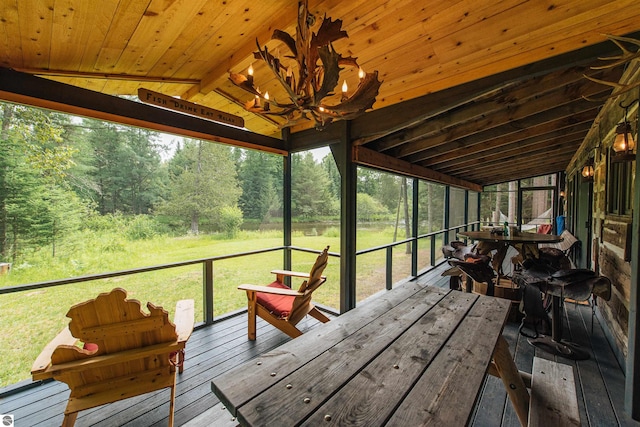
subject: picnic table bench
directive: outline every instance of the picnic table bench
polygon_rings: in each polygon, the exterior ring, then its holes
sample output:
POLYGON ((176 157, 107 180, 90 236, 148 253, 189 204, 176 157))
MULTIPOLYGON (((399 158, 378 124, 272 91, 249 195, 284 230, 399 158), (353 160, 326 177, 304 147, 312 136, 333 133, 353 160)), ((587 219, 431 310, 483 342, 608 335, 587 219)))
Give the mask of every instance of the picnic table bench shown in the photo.
POLYGON ((529 394, 522 377, 531 382, 531 376, 518 372, 502 332, 510 307, 509 301, 490 297, 453 291, 411 283, 406 283, 355 309, 350 311, 263 355, 213 379, 212 390, 242 426, 302 425, 357 425, 368 426, 391 425, 464 425, 469 422, 487 372, 500 376, 522 424, 526 426, 529 409, 529 394))

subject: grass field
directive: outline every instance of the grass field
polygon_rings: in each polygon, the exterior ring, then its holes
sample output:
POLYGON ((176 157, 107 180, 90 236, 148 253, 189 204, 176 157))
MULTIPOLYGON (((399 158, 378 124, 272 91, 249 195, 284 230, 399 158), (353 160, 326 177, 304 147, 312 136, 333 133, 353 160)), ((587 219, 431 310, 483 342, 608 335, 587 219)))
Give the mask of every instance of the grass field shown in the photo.
MULTIPOLYGON (((71 305, 87 300, 116 287, 126 288, 129 296, 145 304, 149 301, 166 308, 172 317, 176 302, 181 299, 192 298, 196 303, 196 323, 203 320, 202 264, 187 266, 87 282, 0 295, 0 382, 0 388, 29 378, 31 365, 46 343, 52 339, 69 322, 65 315, 71 305)), ((135 241, 124 241, 117 235, 88 236, 65 256, 52 257, 42 254, 35 254, 26 261, 14 266, 9 274, 0 277, 0 287, 9 286, 186 261, 250 251, 282 245, 282 235, 276 232, 244 232, 232 240, 222 240, 214 236, 164 237, 135 241)), ((246 295, 236 288, 241 283, 268 284, 274 279, 269 272, 275 268, 282 268, 282 251, 214 261, 214 317, 243 308, 246 304, 246 295)), ((361 300, 385 288, 385 250, 357 257, 357 299, 361 300)), ((339 258, 331 257, 325 273, 329 280, 314 294, 316 302, 339 309, 339 258)), ((339 237, 329 234, 325 236, 293 236, 293 246, 319 250, 330 244, 332 252, 339 252, 339 237)), ((358 233, 358 247, 363 249, 391 242, 391 232, 369 230, 358 233)), ((394 282, 410 275, 410 255, 405 253, 405 245, 394 248, 394 282)), ((309 271, 316 257, 313 253, 293 251, 293 271, 309 271)), ((429 247, 421 244, 419 249, 420 265, 427 265, 429 247)))

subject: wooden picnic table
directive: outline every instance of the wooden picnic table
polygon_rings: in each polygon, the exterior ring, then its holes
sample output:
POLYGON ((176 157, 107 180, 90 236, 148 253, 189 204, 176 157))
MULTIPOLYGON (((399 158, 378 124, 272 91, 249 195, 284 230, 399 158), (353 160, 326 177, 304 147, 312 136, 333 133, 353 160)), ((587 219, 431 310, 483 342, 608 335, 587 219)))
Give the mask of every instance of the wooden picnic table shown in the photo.
POLYGON ((398 287, 279 347, 212 380, 212 390, 242 426, 353 425, 371 426, 390 425, 463 425, 469 422, 487 372, 501 377, 522 424, 526 426, 529 400, 529 395, 501 333, 510 309, 510 301, 410 283, 398 287))

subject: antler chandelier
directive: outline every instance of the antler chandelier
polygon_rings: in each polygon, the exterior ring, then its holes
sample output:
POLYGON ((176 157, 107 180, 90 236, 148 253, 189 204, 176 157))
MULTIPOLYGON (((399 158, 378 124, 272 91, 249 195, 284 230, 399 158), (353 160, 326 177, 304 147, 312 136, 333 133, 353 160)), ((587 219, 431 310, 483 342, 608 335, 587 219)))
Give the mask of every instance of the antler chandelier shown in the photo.
MULTIPOLYGON (((605 36, 620 48, 621 54, 616 56, 597 58, 603 61, 609 61, 606 65, 589 67, 594 70, 610 69, 626 63, 629 63, 633 60, 640 59, 640 40, 628 37, 609 35, 605 36), (623 43, 627 43, 630 49, 623 43)), ((617 82, 611 82, 584 75, 587 79, 597 83, 609 86, 614 88, 611 94, 600 98, 582 97, 589 101, 603 101, 617 96, 627 92, 640 86, 640 81, 633 82, 626 84, 621 84, 617 82)))
POLYGON ((270 39, 282 41, 291 53, 284 61, 268 51, 267 47, 261 48, 256 38, 258 52, 254 52, 255 59, 264 61, 286 92, 289 99, 284 101, 269 97, 268 92, 262 93, 258 87, 254 86, 253 67, 249 66, 248 75, 230 73, 230 80, 237 86, 254 95, 253 99, 246 102, 245 107, 248 111, 264 115, 279 116, 287 119, 283 127, 291 126, 303 120, 314 120, 316 128, 320 129, 334 120, 352 119, 373 106, 381 83, 378 79, 378 72, 366 73, 361 69, 354 57, 343 57, 334 50, 332 43, 349 35, 342 29, 342 19, 333 20, 325 16, 317 32, 313 34, 311 30, 315 23, 315 17, 308 12, 308 0, 300 0, 298 4, 298 15, 295 39, 287 33, 276 29, 270 39), (349 96, 346 80, 343 80, 339 102, 335 92, 340 80, 340 72, 344 70, 343 65, 358 68, 359 83, 356 90, 349 96))

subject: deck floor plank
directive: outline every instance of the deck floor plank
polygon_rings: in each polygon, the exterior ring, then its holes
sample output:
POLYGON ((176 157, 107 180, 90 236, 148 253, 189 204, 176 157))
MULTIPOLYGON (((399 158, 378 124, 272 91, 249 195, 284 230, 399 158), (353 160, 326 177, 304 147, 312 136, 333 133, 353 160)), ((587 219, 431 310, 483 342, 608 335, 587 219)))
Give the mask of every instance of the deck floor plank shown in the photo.
POLYGON ((612 419, 617 421, 614 409, 600 369, 598 365, 598 361, 594 354, 595 349, 591 346, 591 342, 588 335, 587 326, 578 311, 583 311, 585 307, 568 303, 565 311, 569 321, 565 323, 571 334, 571 341, 579 345, 591 355, 589 359, 575 362, 578 380, 577 385, 582 393, 582 397, 579 401, 582 419, 582 411, 586 411, 588 425, 595 426, 607 425, 612 419))
MULTIPOLYGON (((195 331, 187 344, 185 371, 178 376, 175 414, 176 426, 198 427, 208 425, 234 426, 235 422, 211 391, 210 380, 238 365, 274 348, 289 340, 287 336, 260 319, 258 323, 258 339, 252 342, 246 339, 246 315, 240 314, 195 331)), ((576 362, 553 356, 531 346, 523 336, 518 335, 518 323, 507 323, 504 334, 520 370, 530 372, 534 355, 575 366, 582 426, 594 426, 598 425, 640 427, 640 423, 632 420, 624 411, 624 375, 597 319, 591 332, 591 307, 567 304, 565 312, 566 337, 583 346, 594 355, 589 360, 576 362)), ((76 426, 112 426, 145 427, 166 425, 168 413, 168 389, 80 412, 76 426)), ((0 398, 0 413, 13 414, 17 425, 50 426, 60 425, 69 392, 65 384, 52 381, 0 398)), ((474 427, 496 426, 511 427, 519 425, 500 379, 488 375, 476 405, 476 410, 470 423, 474 427)), ((418 278, 418 283, 441 287, 449 287, 448 277, 439 276, 448 267, 444 265, 418 278)), ((322 324, 310 318, 303 321, 303 328, 310 329, 322 324)))

